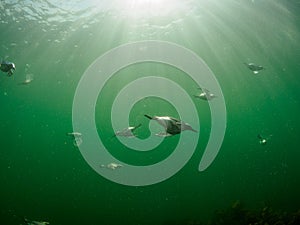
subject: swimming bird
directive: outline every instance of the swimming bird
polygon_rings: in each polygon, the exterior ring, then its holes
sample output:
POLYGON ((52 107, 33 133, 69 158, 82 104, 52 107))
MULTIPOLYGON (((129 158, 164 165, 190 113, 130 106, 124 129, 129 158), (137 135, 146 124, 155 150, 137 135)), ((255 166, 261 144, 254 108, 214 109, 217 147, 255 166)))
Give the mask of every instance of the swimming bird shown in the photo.
POLYGON ((33 75, 31 74, 27 74, 25 80, 18 84, 23 85, 27 85, 33 81, 33 75))
POLYGON ((106 165, 103 164, 99 166, 102 168, 105 168, 113 170, 123 167, 123 165, 115 163, 110 163, 106 165))
POLYGON ((202 92, 198 95, 194 95, 194 97, 199 98, 203 100, 208 100, 206 101, 212 100, 212 99, 217 97, 215 94, 211 93, 208 89, 202 88, 199 87, 200 90, 201 88, 202 92))
POLYGON ((26 225, 46 225, 51 224, 49 222, 39 221, 27 220, 29 219, 24 218, 24 223, 25 221, 26 225))
POLYGON ((75 147, 79 147, 79 145, 81 145, 83 141, 82 138, 82 134, 78 132, 69 132, 71 133, 66 133, 66 135, 71 137, 73 140, 73 144, 75 147))
POLYGON ((244 63, 254 74, 258 74, 260 70, 263 70, 264 68, 265 67, 258 65, 253 64, 255 63, 244 63))
POLYGON ((261 145, 265 145, 267 143, 267 139, 262 137, 259 133, 257 136, 259 140, 259 142, 261 145))
POLYGON ((66 135, 71 137, 74 138, 78 138, 82 137, 82 134, 79 132, 68 132, 70 133, 66 133, 66 135))
POLYGON ((124 130, 118 131, 117 131, 113 137, 117 136, 130 137, 134 137, 137 135, 133 134, 134 131, 141 126, 141 124, 136 125, 138 126, 133 126, 126 128, 122 129, 124 130))
POLYGON ((198 132, 192 128, 189 124, 175 118, 168 116, 154 116, 152 117, 146 114, 144 116, 151 120, 153 120, 157 121, 160 125, 164 127, 165 131, 165 133, 159 133, 155 135, 160 136, 165 136, 163 137, 172 136, 181 133, 181 132, 186 130, 190 130, 194 132, 198 132))
POLYGON ((15 64, 11 62, 5 61, 1 61, 0 64, 0 70, 3 72, 5 72, 9 75, 7 76, 12 76, 14 71, 16 70, 15 64))
POLYGON ((31 80, 26 79, 18 84, 22 85, 26 85, 30 83, 31 83, 32 80, 31 80))

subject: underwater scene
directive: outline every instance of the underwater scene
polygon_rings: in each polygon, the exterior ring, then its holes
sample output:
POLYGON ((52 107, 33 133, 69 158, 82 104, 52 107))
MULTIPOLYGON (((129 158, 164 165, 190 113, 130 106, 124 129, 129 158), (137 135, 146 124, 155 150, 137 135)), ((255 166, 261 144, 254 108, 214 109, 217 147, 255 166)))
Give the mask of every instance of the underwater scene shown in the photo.
POLYGON ((300 0, 73 0, 69 1, 47 0, 0 0, 0 136, 1 140, 0 161, 0 225, 122 225, 276 225, 300 225, 300 153, 299 149, 300 121, 300 0))

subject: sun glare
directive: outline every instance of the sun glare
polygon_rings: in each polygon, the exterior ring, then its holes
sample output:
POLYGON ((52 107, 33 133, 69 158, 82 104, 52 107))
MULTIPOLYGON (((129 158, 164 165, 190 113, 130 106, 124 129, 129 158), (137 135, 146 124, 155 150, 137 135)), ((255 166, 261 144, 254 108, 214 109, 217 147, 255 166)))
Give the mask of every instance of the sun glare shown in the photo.
POLYGON ((175 10, 176 11, 180 9, 180 7, 178 7, 180 1, 174 0, 122 0, 122 2, 118 0, 118 4, 117 8, 123 12, 128 17, 134 18, 138 18, 143 17, 143 18, 148 17, 167 16, 170 13, 175 10))

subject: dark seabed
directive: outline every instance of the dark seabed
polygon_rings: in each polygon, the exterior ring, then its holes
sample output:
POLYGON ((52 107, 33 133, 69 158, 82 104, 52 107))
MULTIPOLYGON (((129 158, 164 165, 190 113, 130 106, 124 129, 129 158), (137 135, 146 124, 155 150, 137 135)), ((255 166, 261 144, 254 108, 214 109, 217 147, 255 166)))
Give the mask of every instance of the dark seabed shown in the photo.
MULTIPOLYGON (((117 225, 248 224, 250 220, 243 219, 244 222, 232 222, 256 213, 260 215, 251 221, 267 221, 262 215, 273 215, 283 221, 279 214, 285 215, 285 220, 299 218, 300 210, 300 155, 299 148, 300 126, 300 0, 100 0, 67 1, 49 0, 0 0, 0 55, 2 67, 5 61, 14 62, 16 69, 11 77, 0 70, 0 134, 2 146, 0 152, 0 224, 6 225, 25 224, 24 218, 61 225, 91 224, 117 225), (96 111, 91 117, 84 113, 79 119, 83 124, 93 120, 98 136, 105 148, 99 150, 88 133, 93 128, 86 124, 86 129, 76 130, 77 124, 73 119, 73 102, 78 85, 94 61, 118 46, 148 40, 157 40, 175 44, 192 51, 205 62, 215 76, 222 91, 213 99, 208 101, 192 96, 200 93, 199 85, 184 71, 174 66, 157 61, 146 61, 128 65, 116 71, 102 84, 97 77, 108 75, 104 72, 119 63, 118 54, 96 72, 91 72, 96 78, 84 91, 87 95, 95 88, 99 95, 94 103, 87 99, 83 99, 84 107, 96 111), (196 115, 188 113, 184 122, 190 123, 197 132, 188 131, 164 139, 153 134, 164 131, 161 127, 143 115, 181 117, 177 106, 155 94, 161 91, 178 102, 189 112, 186 97, 194 104, 196 115), (222 93, 226 104, 226 131, 219 153, 210 166, 203 171, 197 169, 213 130, 212 124, 220 125, 211 114, 210 105, 222 103, 222 93), (171 157, 178 143, 183 145, 179 153, 187 162, 176 174, 151 185, 123 185, 99 175, 96 171, 107 174, 114 179, 136 182, 133 173, 149 167, 142 179, 146 180, 165 175, 170 168, 150 169, 171 157), (118 94, 137 79, 145 79, 150 76, 172 81, 186 93, 182 94, 162 83, 145 82, 130 89, 132 94, 118 94), (151 137, 155 141, 163 141, 150 151, 137 151, 122 141, 128 141, 135 144, 151 137), (133 133, 138 137, 114 137, 115 131, 141 124, 133 133), (142 96, 133 104, 131 100, 132 95, 138 96, 146 90, 157 90, 149 96, 142 96), (253 63, 264 67, 256 75, 244 63, 253 63), (117 97, 123 98, 117 111, 112 109, 117 97), (105 161, 104 153, 115 157, 115 161, 105 161), (97 152, 88 164, 86 160, 85 153, 92 155, 97 152), (81 132, 82 136, 65 135, 71 132, 81 132), (107 164, 119 162, 120 166, 115 167, 107 164), (128 121, 121 120, 127 114, 128 121), (194 141, 196 149, 190 149, 194 141)), ((151 49, 159 56, 171 54, 162 48, 151 49)), ((174 60, 185 62, 182 55, 173 55, 174 60)), ((139 53, 132 51, 125 54, 124 59, 139 53)), ((208 81, 203 80, 203 88, 208 81)), ((177 161, 169 166, 177 166, 177 161)), ((141 52, 150 50, 145 47, 141 52)))

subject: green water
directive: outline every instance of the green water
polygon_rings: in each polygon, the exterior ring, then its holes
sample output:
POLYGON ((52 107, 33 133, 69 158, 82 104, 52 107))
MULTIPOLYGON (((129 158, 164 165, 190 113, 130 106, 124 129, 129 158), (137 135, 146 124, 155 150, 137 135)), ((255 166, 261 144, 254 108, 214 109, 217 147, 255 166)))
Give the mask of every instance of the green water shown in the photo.
MULTIPOLYGON (((165 224, 169 221, 176 224, 186 221, 208 221, 215 210, 226 208, 238 199, 254 209, 268 205, 278 210, 293 211, 299 209, 300 197, 299 193, 300 181, 299 170, 300 98, 300 44, 300 2, 296 0, 242 0, 178 1, 174 0, 148 1, 91 1, 18 1, 0 0, 0 58, 16 63, 16 71, 11 78, 1 72, 0 81, 0 134, 2 146, 0 152, 0 224, 20 224, 23 216, 31 219, 48 221, 52 224, 129 224, 134 225, 165 224), (72 104, 77 85, 87 68, 100 56, 119 45, 144 40, 159 40, 171 42, 188 48, 204 60, 216 77, 222 89, 227 108, 227 129, 220 152, 211 165, 203 172, 198 172, 198 165, 208 140, 211 127, 210 109, 206 101, 192 99, 196 106, 201 124, 197 149, 187 164, 171 178, 155 185, 136 187, 120 185, 104 178, 94 171, 83 158, 79 150, 65 134, 72 131, 72 104), (263 65, 266 69, 255 75, 245 66, 243 62, 251 62, 263 65), (257 133, 268 137, 268 143, 264 146, 259 144, 257 133), (28 85, 20 85, 29 73, 34 78, 28 85)), ((110 108, 114 98, 124 85, 142 76, 162 76, 178 82, 191 96, 198 91, 194 82, 183 72, 173 67, 153 62, 132 65, 117 72, 107 83, 97 101, 95 119, 99 135, 112 155, 125 163, 136 165, 150 165, 168 157, 179 140, 179 135, 165 140, 160 147, 148 152, 138 152, 127 148, 116 139, 110 139, 114 132, 110 124, 110 108)), ((140 101, 132 109, 129 119, 130 124, 149 123, 143 114, 178 116, 176 108, 160 98, 151 97, 140 101)), ((138 137, 145 140, 150 134, 148 127, 142 126, 138 132, 138 137)))

